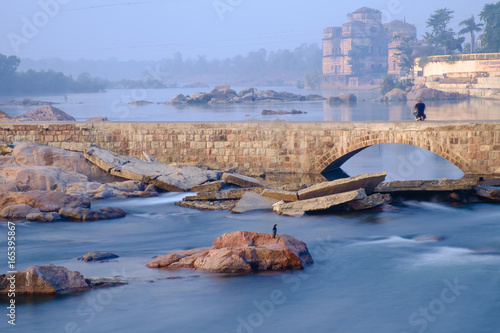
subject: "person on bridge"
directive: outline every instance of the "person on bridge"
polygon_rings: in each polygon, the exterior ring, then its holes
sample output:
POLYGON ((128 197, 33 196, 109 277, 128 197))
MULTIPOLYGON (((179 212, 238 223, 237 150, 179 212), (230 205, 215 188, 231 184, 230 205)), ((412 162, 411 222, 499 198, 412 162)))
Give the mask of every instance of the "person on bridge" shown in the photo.
POLYGON ((418 98, 417 100, 417 104, 415 105, 415 109, 414 114, 417 122, 418 121, 424 121, 426 118, 426 116, 424 112, 426 107, 427 106, 423 103, 421 98, 418 98))

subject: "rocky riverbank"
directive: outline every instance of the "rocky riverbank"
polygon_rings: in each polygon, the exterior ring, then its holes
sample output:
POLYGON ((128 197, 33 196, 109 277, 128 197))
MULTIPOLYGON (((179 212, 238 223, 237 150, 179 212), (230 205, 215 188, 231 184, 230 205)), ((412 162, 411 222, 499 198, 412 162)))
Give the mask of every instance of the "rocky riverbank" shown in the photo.
POLYGON ((178 94, 170 101, 162 103, 165 104, 173 105, 192 104, 226 104, 243 103, 266 102, 281 102, 304 101, 319 101, 327 99, 322 96, 313 94, 305 95, 298 95, 286 92, 279 92, 272 90, 261 91, 255 88, 247 88, 237 92, 227 85, 216 86, 210 93, 200 92, 189 95, 178 94))

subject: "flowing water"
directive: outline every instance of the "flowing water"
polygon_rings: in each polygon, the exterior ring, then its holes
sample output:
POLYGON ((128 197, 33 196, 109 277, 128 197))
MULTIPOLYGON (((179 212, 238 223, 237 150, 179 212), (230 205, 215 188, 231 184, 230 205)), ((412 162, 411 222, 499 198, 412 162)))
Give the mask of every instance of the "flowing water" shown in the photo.
MULTIPOLYGON (((355 333, 452 332, 500 332, 500 205, 486 203, 458 204, 412 201, 395 204, 393 210, 381 212, 364 212, 334 215, 315 215, 293 218, 282 217, 270 212, 258 212, 236 215, 226 212, 202 212, 174 206, 185 194, 166 193, 156 198, 93 201, 93 207, 118 206, 131 212, 123 219, 86 223, 40 223, 20 222, 16 224, 17 269, 50 263, 79 271, 85 276, 120 276, 130 281, 127 285, 91 291, 83 294, 16 304, 16 328, 8 324, 6 304, 2 304, 0 332, 37 332, 324 332, 355 333), (315 262, 302 271, 231 276, 187 270, 158 270, 144 267, 151 257, 173 251, 209 246, 222 233, 244 230, 270 233, 274 224, 278 224, 278 233, 290 234, 306 243, 315 262), (75 259, 89 251, 106 251, 121 255, 117 259, 102 263, 84 262, 75 259), (414 239, 424 235, 440 236, 442 241, 426 236, 420 241, 414 239)), ((351 175, 388 169, 388 179, 415 179, 460 178, 462 173, 446 161, 427 151, 404 145, 382 145, 368 148, 347 162, 342 169, 351 175)), ((299 108, 312 107, 308 120, 393 120, 407 119, 402 112, 398 119, 388 106, 362 103, 348 111, 343 119, 341 110, 325 110, 322 103, 307 103, 299 108)), ((179 110, 156 104, 179 115, 179 120, 186 120, 185 111, 207 120, 244 120, 244 114, 263 106, 232 106, 227 108, 179 110)), ((75 111, 81 106, 74 103, 73 115, 79 119, 114 114, 104 112, 102 101, 90 108, 92 98, 99 99, 106 94, 80 95, 82 111, 75 111)), ((7 268, 7 223, 0 221, 0 260, 3 273, 7 268)), ((468 119, 498 119, 492 110, 486 108, 468 119)), ((158 101, 171 99, 154 90, 146 99, 157 101, 152 93, 158 93, 158 101)), ((151 109, 150 116, 157 120, 177 120, 164 118, 151 109)), ((457 105, 442 105, 439 112, 455 109, 457 105)), ((130 111, 128 120, 145 120, 130 111)))

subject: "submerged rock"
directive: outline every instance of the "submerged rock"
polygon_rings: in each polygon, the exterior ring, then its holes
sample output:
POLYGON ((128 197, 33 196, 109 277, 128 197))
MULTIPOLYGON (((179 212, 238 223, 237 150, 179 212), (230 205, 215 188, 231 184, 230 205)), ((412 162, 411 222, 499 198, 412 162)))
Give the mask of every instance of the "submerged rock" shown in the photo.
POLYGON ((82 256, 77 258, 78 260, 82 260, 87 262, 92 261, 100 261, 112 259, 120 257, 118 255, 111 253, 103 252, 91 251, 93 252, 89 252, 82 256))
POLYGON ((289 235, 277 235, 275 239, 271 234, 266 234, 244 231, 239 231, 223 235, 214 241, 212 248, 203 248, 172 253, 156 258, 145 266, 152 268, 190 268, 221 273, 251 273, 257 271, 303 269, 305 265, 314 262, 305 243, 289 235))

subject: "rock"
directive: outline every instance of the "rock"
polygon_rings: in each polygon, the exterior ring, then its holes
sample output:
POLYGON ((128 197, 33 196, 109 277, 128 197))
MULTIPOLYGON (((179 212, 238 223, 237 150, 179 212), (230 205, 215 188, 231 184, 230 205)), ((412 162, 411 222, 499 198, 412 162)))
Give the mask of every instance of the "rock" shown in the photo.
POLYGON ((224 200, 230 200, 241 199, 244 195, 244 194, 248 192, 252 192, 260 194, 264 190, 261 188, 244 188, 240 189, 237 189, 225 191, 203 192, 198 193, 196 196, 187 196, 183 198, 183 201, 200 201, 209 200, 213 201, 224 200))
POLYGON ((414 241, 422 242, 437 241, 443 241, 443 237, 439 236, 429 235, 420 235, 418 236, 413 238, 414 241))
POLYGON ((61 266, 55 266, 50 264, 41 266, 32 266, 25 270, 12 274, 4 274, 0 275, 0 295, 4 295, 8 294, 10 285, 9 277, 14 275, 15 279, 15 283, 16 295, 62 295, 78 293, 91 289, 80 272, 74 271, 70 271, 66 268, 61 266))
POLYGON ((50 105, 46 105, 41 107, 36 110, 32 110, 20 116, 12 117, 13 120, 20 121, 76 121, 76 119, 57 108, 50 105))
POLYGON ((221 180, 227 183, 236 185, 240 187, 263 187, 264 185, 258 180, 254 178, 238 174, 227 173, 223 173, 221 177, 221 180))
MULTIPOLYGON (((326 100, 326 98, 320 95, 314 94, 310 94, 306 96, 305 95, 305 100, 308 101, 315 101, 326 100)), ((302 101, 302 98, 301 99, 302 101)))
POLYGON ((8 206, 4 208, 0 211, 0 217, 7 219, 21 219, 26 217, 27 215, 40 213, 40 209, 32 207, 24 203, 20 203, 22 204, 13 204, 8 206))
POLYGON ((147 162, 156 162, 156 159, 151 155, 144 151, 142 153, 143 157, 142 159, 147 162))
POLYGON ((313 261, 305 243, 289 235, 279 235, 273 238, 271 234, 266 234, 244 231, 239 231, 228 234, 224 234, 214 241, 212 248, 203 248, 172 253, 156 258, 145 266, 152 268, 191 268, 220 273, 247 274, 257 271, 303 269, 305 265, 312 263, 313 261))
POLYGON ((185 201, 175 202, 174 204, 180 207, 196 209, 204 211, 213 211, 232 210, 237 204, 239 200, 221 200, 217 201, 209 200, 201 200, 197 201, 185 201))
POLYGON ((286 214, 294 214, 298 213, 326 210, 352 201, 366 198, 366 194, 363 188, 358 190, 313 198, 314 199, 301 200, 289 203, 274 204, 273 209, 274 211, 281 215, 286 214))
POLYGON ((278 114, 282 115, 287 114, 307 114, 307 112, 302 111, 293 109, 290 111, 281 110, 277 111, 271 110, 266 110, 266 109, 261 111, 261 115, 274 115, 278 114))
POLYGON ((102 252, 98 252, 92 251, 94 252, 89 252, 82 256, 77 258, 78 260, 82 260, 87 262, 92 261, 102 261, 116 258, 120 257, 117 255, 112 253, 102 252))
POLYGON ((45 213, 39 212, 41 213, 30 213, 26 215, 26 219, 29 221, 40 222, 52 222, 56 221, 61 220, 61 216, 57 213, 53 212, 45 213))
POLYGON ((199 92, 200 93, 195 93, 191 95, 186 97, 187 101, 187 103, 192 104, 204 104, 208 103, 211 99, 212 98, 210 94, 199 92))
POLYGON ((251 94, 253 95, 255 90, 254 88, 246 88, 241 90, 240 91, 238 94, 241 98, 242 97, 246 95, 251 94))
POLYGON ((93 289, 100 288, 105 288, 118 286, 126 284, 128 284, 128 282, 123 280, 124 279, 113 277, 115 278, 103 277, 86 277, 85 280, 89 286, 89 287, 93 289))
POLYGON ((130 102, 127 104, 132 105, 139 106, 143 106, 151 104, 155 104, 152 102, 143 100, 140 100, 136 101, 130 102))
POLYGON ((377 193, 369 196, 363 199, 354 201, 349 204, 349 208, 356 211, 369 209, 382 205, 391 201, 391 196, 388 194, 383 194, 377 193))
POLYGON ((235 214, 242 213, 254 210, 268 210, 272 211, 274 204, 280 200, 260 195, 256 193, 250 192, 246 192, 235 207, 230 211, 235 214))
POLYGON ((390 102, 403 102, 407 100, 406 96, 406 92, 403 91, 403 90, 396 88, 393 89, 384 95, 386 96, 383 97, 383 101, 390 102))
POLYGON ((456 92, 450 93, 430 88, 415 88, 410 91, 406 95, 407 100, 417 100, 419 97, 425 101, 434 100, 461 100, 466 99, 469 97, 466 95, 455 93, 456 92))
MULTIPOLYGON (((199 257, 207 253, 211 250, 211 247, 205 247, 203 248, 199 248, 183 251, 176 252, 157 257, 157 258, 145 265, 150 268, 159 268, 168 267, 173 264, 176 263, 185 258, 199 257)), ((194 260, 189 260, 193 263, 194 263, 194 260)), ((193 268, 192 266, 189 268, 193 268)))
POLYGON ((274 199, 281 200, 285 202, 291 202, 296 201, 298 200, 298 196, 296 191, 289 191, 274 189, 264 189, 264 191, 260 194, 263 196, 269 197, 274 199))
POLYGON ((105 183, 120 180, 124 180, 110 175, 98 167, 88 161, 81 152, 75 152, 46 146, 33 143, 21 143, 14 148, 12 154, 15 158, 17 163, 22 166, 52 166, 57 167, 66 172, 72 172, 84 175, 88 177, 88 180, 105 183))
POLYGON ((332 96, 327 99, 327 104, 331 106, 339 105, 343 103, 343 102, 341 98, 332 96))
POLYGON ((213 182, 209 182, 196 186, 193 187, 189 190, 192 192, 211 192, 220 190, 226 183, 222 181, 211 181, 213 182))
POLYGON ((413 192, 441 191, 446 192, 451 191, 449 192, 464 190, 466 191, 473 190, 475 185, 477 184, 477 180, 465 178, 463 179, 455 180, 451 179, 429 180, 421 181, 423 180, 396 181, 388 182, 379 184, 374 190, 374 192, 379 193, 413 192))
POLYGON ((0 155, 4 155, 11 154, 13 152, 13 148, 10 147, 6 144, 0 144, 0 155))
POLYGON ((20 190, 17 185, 13 184, 0 184, 0 194, 4 193, 13 192, 19 192, 20 190))
POLYGON ((121 218, 125 217, 128 213, 124 210, 120 208, 114 207, 103 207, 98 209, 92 210, 88 208, 61 208, 59 211, 59 215, 63 218, 70 220, 77 221, 95 221, 100 220, 121 218))
POLYGON ((0 110, 0 122, 7 122, 11 121, 11 117, 7 115, 4 111, 0 110))
POLYGON ((354 94, 348 93, 342 93, 340 94, 339 94, 338 98, 344 103, 352 104, 357 102, 357 98, 354 94))
POLYGON ((103 122, 108 121, 110 120, 106 117, 91 117, 93 118, 89 118, 84 121, 86 122, 103 122))
POLYGON ((254 96, 253 92, 251 93, 249 93, 241 96, 241 100, 239 101, 244 102, 253 102, 254 100, 254 96))
POLYGON ((123 182, 116 182, 104 184, 93 182, 88 182, 76 183, 68 185, 65 193, 75 195, 80 195, 89 198, 93 200, 98 199, 118 198, 141 197, 150 197, 157 196, 158 193, 153 185, 148 185, 139 181, 125 181, 123 182))
POLYGON ((185 95, 181 94, 177 94, 169 103, 170 104, 183 104, 187 103, 187 99, 185 95))
POLYGON ((381 172, 379 173, 364 174, 353 177, 339 179, 332 181, 315 184, 299 191, 298 192, 298 196, 300 200, 308 199, 339 193, 351 191, 358 189, 363 188, 367 194, 371 194, 376 186, 385 180, 387 173, 385 172, 381 172))
POLYGON ((475 186, 475 190, 476 194, 477 195, 481 197, 496 201, 500 201, 500 187, 487 186, 483 186, 479 185, 475 186))
POLYGON ((90 208, 90 201, 86 198, 79 196, 74 196, 59 192, 37 191, 29 191, 27 192, 5 193, 0 195, 0 210, 5 217, 16 216, 16 218, 24 218, 28 214, 44 212, 56 212, 63 208, 73 209, 74 208, 90 208))
POLYGON ((110 151, 96 146, 91 146, 84 155, 86 159, 113 175, 130 180, 135 180, 150 184, 167 191, 182 192, 190 190, 192 187, 200 185, 209 181, 219 180, 220 176, 220 172, 200 169, 195 167, 175 167, 156 162, 147 162, 134 158, 117 155, 110 151))
POLYGON ((219 100, 229 100, 235 98, 233 97, 237 97, 237 93, 235 91, 231 89, 229 85, 219 85, 214 88, 210 93, 210 94, 214 99, 219 100))
POLYGON ((72 172, 65 172, 60 168, 52 166, 0 166, 0 182, 7 184, 16 184, 21 191, 41 190, 56 191, 64 191, 69 184, 88 181, 87 176, 72 172))

